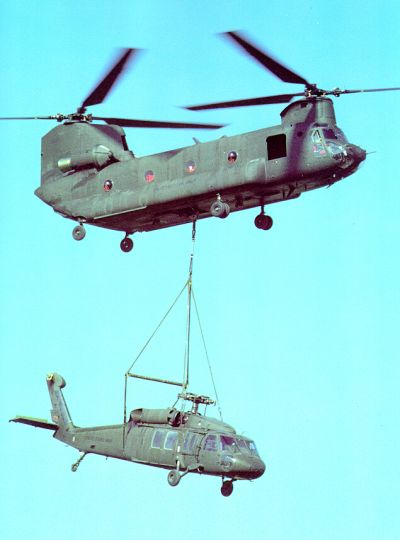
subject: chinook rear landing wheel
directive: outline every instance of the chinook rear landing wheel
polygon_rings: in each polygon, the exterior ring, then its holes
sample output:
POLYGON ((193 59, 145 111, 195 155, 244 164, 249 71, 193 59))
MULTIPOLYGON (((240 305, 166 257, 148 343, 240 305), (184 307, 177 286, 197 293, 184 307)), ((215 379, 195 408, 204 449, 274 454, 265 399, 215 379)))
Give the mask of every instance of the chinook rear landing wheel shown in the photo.
POLYGON ((265 214, 261 213, 262 214, 257 215, 254 221, 255 226, 259 229, 265 230, 269 230, 272 226, 273 225, 273 221, 271 217, 265 214))
POLYGON ((121 241, 120 246, 121 250, 124 252, 129 252, 132 250, 133 246, 133 241, 131 238, 127 237, 126 237, 121 241))
POLYGON ((213 217, 225 218, 229 215, 230 211, 230 206, 226 203, 220 200, 218 200, 213 203, 212 204, 210 208, 210 212, 213 217))
POLYGON ((233 482, 228 480, 226 481, 224 481, 221 487, 221 494, 225 497, 227 497, 231 495, 233 491, 233 482))
POLYGON ((79 225, 73 228, 72 234, 73 238, 78 241, 82 240, 86 235, 86 231, 84 227, 85 226, 79 225))
POLYGON ((168 474, 168 475, 167 479, 170 486, 174 487, 178 485, 180 481, 181 477, 181 474, 176 470, 171 470, 168 474))

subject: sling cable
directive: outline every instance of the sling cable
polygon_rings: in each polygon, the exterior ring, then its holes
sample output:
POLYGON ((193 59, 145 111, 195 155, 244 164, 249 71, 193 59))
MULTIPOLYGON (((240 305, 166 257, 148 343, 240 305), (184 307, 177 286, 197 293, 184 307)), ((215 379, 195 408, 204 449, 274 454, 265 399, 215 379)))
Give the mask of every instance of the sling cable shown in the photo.
POLYGON ((124 445, 125 443, 125 431, 127 423, 127 395, 128 379, 133 378, 177 386, 182 387, 174 406, 181 398, 182 402, 182 410, 185 401, 192 401, 192 412, 197 412, 199 405, 208 405, 217 404, 219 415, 222 422, 223 419, 220 404, 210 361, 193 288, 193 265, 196 236, 196 221, 193 221, 192 228, 192 248, 190 256, 188 277, 184 285, 141 349, 125 374, 123 423, 124 425, 124 445), (135 366, 142 355, 185 291, 187 291, 186 340, 183 367, 183 378, 182 382, 178 382, 165 379, 141 375, 132 372, 133 367, 135 366), (189 380, 190 356, 191 326, 192 320, 192 303, 193 303, 205 354, 216 400, 188 392, 189 380))

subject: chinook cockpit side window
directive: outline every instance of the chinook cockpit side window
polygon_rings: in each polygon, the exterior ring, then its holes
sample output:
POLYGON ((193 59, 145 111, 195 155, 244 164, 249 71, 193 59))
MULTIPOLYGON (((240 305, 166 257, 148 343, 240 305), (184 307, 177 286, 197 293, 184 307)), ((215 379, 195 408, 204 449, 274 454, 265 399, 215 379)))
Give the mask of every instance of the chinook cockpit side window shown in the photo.
POLYGON ((324 156, 327 154, 325 146, 319 129, 314 129, 311 133, 312 150, 315 156, 324 156))

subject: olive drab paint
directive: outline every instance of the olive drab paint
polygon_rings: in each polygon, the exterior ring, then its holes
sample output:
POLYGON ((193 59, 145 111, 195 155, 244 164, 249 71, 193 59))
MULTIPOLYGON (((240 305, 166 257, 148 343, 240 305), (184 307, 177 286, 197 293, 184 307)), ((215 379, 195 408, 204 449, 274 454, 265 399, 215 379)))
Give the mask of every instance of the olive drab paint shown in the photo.
POLYGON ((222 478, 221 494, 228 496, 232 493, 234 480, 253 480, 259 478, 265 472, 265 465, 258 454, 254 442, 247 437, 237 435, 233 427, 219 420, 202 415, 198 411, 198 406, 213 404, 209 397, 186 394, 182 398, 193 403, 191 411, 179 410, 173 407, 165 409, 134 409, 124 424, 80 428, 74 425, 68 410, 62 391, 66 384, 64 379, 56 373, 50 373, 46 379, 52 406, 51 414, 53 422, 19 415, 10 421, 54 431, 54 438, 80 451, 81 455, 71 468, 75 472, 83 458, 90 453, 170 470, 167 478, 170 486, 176 486, 187 473, 194 473, 215 476, 222 478))
POLYGON ((400 90, 400 87, 356 90, 323 90, 255 46, 239 32, 227 32, 222 35, 284 83, 305 85, 301 92, 184 107, 193 111, 212 109, 289 103, 294 98, 300 98, 282 110, 279 125, 203 143, 194 138, 194 145, 138 158, 128 147, 123 127, 218 129, 223 125, 112 118, 86 114, 87 107, 102 103, 132 57, 141 51, 128 48, 73 114, 38 117, 0 118, 0 120, 55 120, 63 123, 43 137, 41 183, 34 193, 58 213, 77 222, 72 234, 75 240, 81 240, 86 236, 85 223, 126 233, 120 245, 123 251, 128 252, 133 248, 132 234, 183 224, 212 216, 224 219, 232 212, 260 206, 260 214, 254 219, 257 229, 268 230, 273 226, 272 218, 264 213, 266 205, 296 198, 307 191, 331 185, 353 174, 366 156, 365 150, 349 142, 337 125, 331 95, 336 97, 352 93, 400 90))
POLYGON ((251 132, 144 157, 137 157, 128 149, 124 131, 120 126, 93 125, 87 122, 67 122, 51 130, 42 140, 42 172, 41 185, 34 193, 58 213, 79 222, 121 231, 127 236, 137 232, 149 231, 186 223, 211 216, 226 217, 229 213, 259 206, 263 209, 265 205, 299 197, 303 192, 330 185, 352 174, 365 158, 365 152, 356 146, 348 143, 342 131, 337 127, 332 101, 327 97, 295 101, 282 112, 280 125, 251 132), (316 152, 315 137, 319 138, 320 146, 316 152))
MULTIPOLYGON (((400 88, 386 88, 363 90, 322 90, 259 49, 237 32, 226 32, 225 36, 283 82, 304 85, 303 92, 185 107, 190 110, 200 110, 279 103, 289 103, 281 113, 281 121, 278 125, 202 143, 195 139, 193 145, 139 158, 128 147, 123 127, 218 129, 221 125, 169 122, 101 117, 86 113, 87 107, 102 103, 136 50, 128 48, 73 114, 23 118, 0 118, 4 120, 55 120, 61 123, 42 138, 41 183, 34 193, 61 215, 78 223, 73 230, 73 238, 81 241, 86 234, 85 223, 126 233, 120 248, 127 253, 134 245, 129 235, 192 222, 194 235, 196 220, 211 217, 226 218, 231 212, 260 207, 254 223, 258 229, 269 230, 273 219, 264 212, 266 205, 296 198, 307 191, 331 185, 353 174, 366 157, 365 150, 349 142, 337 124, 332 100, 328 97, 352 93, 396 90, 400 88)), ((230 496, 234 481, 258 479, 266 470, 252 439, 237 435, 234 428, 223 422, 200 414, 198 408, 212 403, 209 398, 184 392, 178 396, 182 401, 182 409, 135 409, 122 424, 81 428, 74 425, 62 392, 66 382, 60 375, 53 373, 46 378, 52 406, 52 422, 23 416, 15 417, 12 421, 53 431, 55 438, 79 450, 80 458, 71 466, 74 472, 87 454, 95 454, 167 469, 169 485, 176 486, 187 473, 206 474, 222 478, 221 494, 230 496), (190 410, 184 409, 188 402, 193 403, 190 410)), ((186 390, 188 380, 181 388, 186 390)))

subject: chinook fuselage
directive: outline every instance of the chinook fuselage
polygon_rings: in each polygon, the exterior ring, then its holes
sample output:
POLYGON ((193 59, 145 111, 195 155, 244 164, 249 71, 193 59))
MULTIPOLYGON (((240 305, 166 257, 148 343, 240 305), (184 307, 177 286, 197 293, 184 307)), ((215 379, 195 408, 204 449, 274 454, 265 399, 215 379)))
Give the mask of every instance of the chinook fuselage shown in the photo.
MULTIPOLYGON (((323 96, 295 101, 281 112, 281 125, 203 143, 143 157, 135 157, 127 145, 124 131, 120 126, 92 124, 84 121, 66 122, 50 131, 42 140, 42 162, 41 185, 34 193, 61 215, 76 221, 125 232, 126 236, 142 231, 148 231, 185 223, 212 216, 225 217, 231 212, 259 206, 263 216, 265 205, 299 197, 301 193, 332 184, 352 174, 366 157, 365 151, 349 142, 337 126, 332 100, 323 96), (218 201, 224 205, 221 210, 218 201)), ((257 226, 266 229, 273 225, 260 219, 257 226)))

